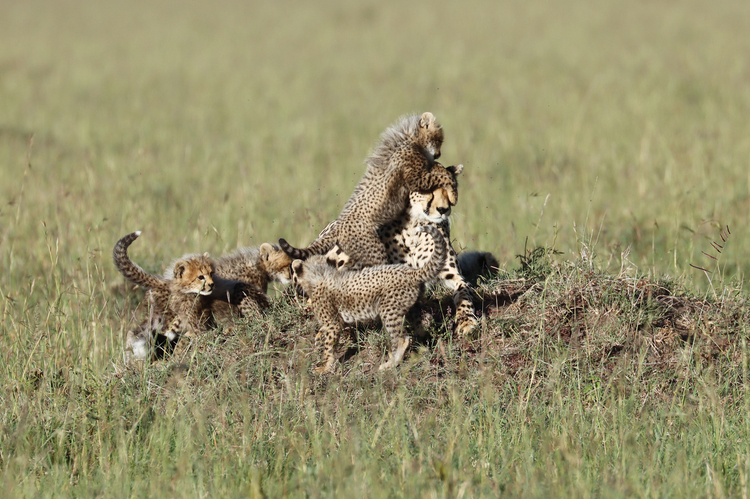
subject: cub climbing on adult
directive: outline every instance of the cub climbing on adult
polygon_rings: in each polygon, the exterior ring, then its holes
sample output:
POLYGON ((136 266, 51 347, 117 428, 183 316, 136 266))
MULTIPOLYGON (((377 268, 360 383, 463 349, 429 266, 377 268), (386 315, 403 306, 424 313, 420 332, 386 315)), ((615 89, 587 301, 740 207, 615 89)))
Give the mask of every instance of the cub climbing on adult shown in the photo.
POLYGON ((452 205, 457 203, 457 186, 455 176, 438 162, 444 136, 443 131, 432 113, 426 112, 421 115, 404 116, 382 133, 380 142, 366 162, 367 166, 365 174, 344 207, 339 217, 325 228, 314 242, 304 249, 293 248, 284 238, 279 240, 280 247, 292 258, 303 260, 313 255, 326 254, 335 244, 349 256, 349 264, 353 268, 361 268, 388 263, 386 249, 378 234, 380 227, 398 218, 408 206, 410 192, 431 192, 440 187, 445 188, 452 205))

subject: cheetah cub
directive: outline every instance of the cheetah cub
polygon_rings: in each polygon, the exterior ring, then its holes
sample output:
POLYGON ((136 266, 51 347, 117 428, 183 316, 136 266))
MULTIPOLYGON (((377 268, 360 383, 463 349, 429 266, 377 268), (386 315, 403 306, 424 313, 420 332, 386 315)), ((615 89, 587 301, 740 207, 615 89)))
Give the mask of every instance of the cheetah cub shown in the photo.
POLYGON ((125 278, 147 290, 148 318, 134 331, 129 331, 126 341, 126 350, 130 350, 136 359, 147 359, 151 353, 152 332, 166 328, 165 335, 170 342, 175 341, 181 331, 187 328, 202 329, 208 320, 209 296, 213 291, 214 285, 212 264, 207 254, 201 255, 186 255, 174 262, 164 276, 153 275, 146 272, 129 258, 127 248, 142 234, 138 231, 122 237, 116 244, 113 250, 113 261, 120 272, 125 278))
POLYGON ((218 323, 225 323, 231 318, 236 317, 239 311, 242 317, 249 317, 256 314, 260 309, 269 306, 266 295, 270 282, 277 282, 285 285, 291 283, 291 258, 277 246, 264 242, 259 248, 249 247, 242 247, 235 250, 214 260, 214 280, 245 283, 263 293, 264 300, 245 299, 239 295, 239 307, 232 305, 237 303, 232 297, 232 292, 236 297, 237 291, 236 286, 222 286, 224 296, 212 303, 212 313, 218 323))
MULTIPOLYGON (((457 255, 450 241, 450 217, 452 206, 449 195, 444 188, 438 188, 428 193, 412 192, 409 197, 410 201, 409 208, 397 219, 381 227, 377 232, 386 249, 389 264, 403 263, 415 268, 423 267, 431 255, 433 243, 430 237, 425 233, 417 230, 420 226, 433 225, 438 229, 446 242, 447 253, 445 263, 440 273, 430 284, 442 285, 453 292, 453 300, 455 308, 456 331, 460 337, 472 334, 478 323, 473 304, 472 291, 457 262, 457 255)), ((340 268, 347 265, 348 255, 335 245, 326 255, 330 264, 340 268)), ((447 167, 449 172, 456 177, 462 173, 463 165, 447 167)))
POLYGON ((352 323, 380 318, 386 329, 390 334, 392 343, 389 359, 380 365, 380 370, 398 366, 412 338, 404 333, 404 320, 409 310, 416 302, 422 291, 424 283, 436 277, 442 269, 446 258, 446 242, 435 226, 425 226, 418 229, 431 235, 434 247, 431 257, 424 267, 416 269, 404 264, 372 266, 358 271, 349 269, 338 270, 331 266, 323 255, 317 255, 306 260, 295 260, 292 264, 293 282, 301 287, 310 298, 315 316, 322 327, 315 337, 317 346, 324 340, 324 365, 314 371, 321 373, 332 372, 335 368, 334 350, 338 342, 344 323, 352 323))
POLYGON ((255 285, 265 293, 270 282, 277 282, 288 285, 291 281, 291 267, 292 259, 277 246, 264 242, 259 248, 241 247, 215 260, 215 274, 227 279, 249 283, 255 285))
POLYGON ((203 331, 214 325, 213 311, 220 311, 227 316, 237 308, 243 315, 268 304, 267 298, 260 288, 244 282, 229 280, 215 274, 214 263, 206 253, 185 255, 172 263, 163 276, 149 274, 131 260, 127 252, 128 247, 142 234, 138 231, 122 237, 113 248, 113 261, 120 272, 125 278, 147 290, 148 318, 134 330, 129 331, 126 340, 126 350, 131 352, 134 358, 143 360, 154 354, 152 347, 154 333, 161 331, 169 344, 166 349, 172 349, 182 333, 203 331))
POLYGON ((439 159, 444 136, 443 131, 432 113, 426 112, 421 115, 404 116, 382 134, 380 142, 366 162, 367 168, 364 176, 345 205, 338 219, 328 225, 314 242, 304 249, 293 248, 284 238, 279 240, 280 247, 293 258, 303 260, 313 255, 324 254, 337 244, 349 257, 352 269, 388 263, 386 250, 378 235, 378 228, 396 219, 407 207, 410 192, 429 192, 438 187, 445 187, 453 204, 457 203, 457 192, 455 176, 435 160, 439 159))

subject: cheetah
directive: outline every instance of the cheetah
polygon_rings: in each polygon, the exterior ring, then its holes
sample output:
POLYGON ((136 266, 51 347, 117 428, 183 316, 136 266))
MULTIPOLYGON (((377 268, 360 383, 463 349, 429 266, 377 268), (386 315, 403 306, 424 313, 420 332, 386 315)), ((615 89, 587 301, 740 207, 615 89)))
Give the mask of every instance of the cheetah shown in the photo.
POLYGON ((164 276, 158 276, 147 273, 130 259, 127 252, 128 247, 140 236, 141 232, 137 231, 123 237, 116 244, 113 250, 113 260, 120 273, 128 280, 147 289, 148 318, 134 330, 127 332, 126 347, 136 359, 146 359, 152 351, 152 332, 166 328, 165 336, 169 342, 174 342, 181 331, 186 328, 202 329, 208 320, 209 297, 214 287, 212 264, 207 254, 201 255, 186 255, 174 262, 164 276))
MULTIPOLYGON (((418 227, 425 225, 435 225, 445 239, 447 247, 446 262, 441 272, 434 280, 434 284, 440 284, 453 291, 453 301, 455 306, 456 332, 461 336, 470 335, 478 323, 474 310, 471 289, 457 263, 457 255, 450 242, 450 224, 449 217, 452 205, 448 194, 443 187, 428 193, 413 192, 409 194, 410 204, 398 219, 381 227, 377 232, 385 247, 389 264, 407 264, 414 268, 421 268, 431 253, 432 243, 426 234, 417 232, 418 227)), ((336 245, 326 255, 329 263, 339 268, 347 265, 348 256, 336 245)), ((455 178, 463 171, 463 164, 446 168, 455 178)))
POLYGON ((335 369, 334 351, 344 324, 380 318, 386 329, 390 334, 392 343, 388 360, 380 365, 380 371, 398 366, 412 338, 404 333, 404 322, 407 314, 422 293, 424 283, 436 277, 444 266, 446 255, 446 242, 436 227, 428 225, 416 229, 429 233, 432 238, 434 250, 428 262, 420 270, 401 264, 388 264, 369 267, 360 270, 338 269, 331 266, 323 255, 315 255, 304 261, 296 259, 292 264, 293 282, 301 287, 310 298, 315 316, 321 327, 315 338, 317 347, 324 340, 324 365, 316 369, 316 373, 329 373, 335 369))
POLYGON ((249 283, 227 279, 215 274, 214 263, 207 254, 187 254, 171 263, 163 277, 149 274, 131 260, 127 252, 128 247, 142 234, 137 231, 123 237, 115 245, 113 252, 113 261, 122 275, 132 282, 147 289, 148 318, 134 330, 129 331, 126 340, 126 350, 132 352, 133 357, 140 360, 147 359, 152 349, 153 333, 164 330, 162 343, 167 344, 165 351, 173 348, 182 333, 204 331, 215 324, 213 311, 227 316, 237 307, 243 315, 262 307, 268 306, 267 297, 261 289, 249 283))
POLYGON ((274 281, 283 284, 289 284, 291 280, 291 267, 292 259, 277 246, 269 243, 263 243, 259 248, 247 247, 242 247, 235 250, 214 260, 215 274, 227 279, 249 283, 254 285, 266 293, 270 282, 274 281))
POLYGON ((421 115, 404 116, 381 135, 380 143, 366 161, 367 168, 365 173, 337 219, 326 227, 318 238, 305 249, 294 248, 283 238, 279 240, 280 246, 291 258, 303 260, 315 254, 324 254, 337 244, 350 258, 349 263, 354 268, 386 264, 388 260, 385 248, 377 233, 378 228, 396 219, 407 206, 410 192, 429 192, 438 187, 444 187, 452 204, 457 203, 457 191, 455 177, 444 167, 436 161, 440 156, 444 133, 432 113, 426 112, 421 115))
MULTIPOLYGON (((224 279, 230 282, 241 282, 246 283, 261 291, 266 296, 269 284, 274 281, 285 285, 291 283, 291 258, 277 246, 269 243, 263 243, 259 248, 251 247, 242 247, 235 250, 214 260, 214 279, 224 279)), ((225 324, 240 312, 242 317, 250 317, 269 305, 267 300, 244 300, 240 295, 240 307, 233 306, 233 301, 230 292, 238 293, 234 286, 224 286, 224 292, 226 296, 212 302, 211 311, 216 322, 220 324, 225 324)))

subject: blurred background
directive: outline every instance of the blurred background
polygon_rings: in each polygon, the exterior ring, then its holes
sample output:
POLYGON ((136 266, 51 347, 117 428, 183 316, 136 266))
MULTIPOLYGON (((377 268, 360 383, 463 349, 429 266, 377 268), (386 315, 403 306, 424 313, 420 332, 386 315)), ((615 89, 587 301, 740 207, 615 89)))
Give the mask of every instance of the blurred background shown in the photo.
POLYGON ((302 247, 338 214, 364 171, 364 161, 382 131, 403 114, 433 111, 447 132, 441 162, 465 165, 452 227, 455 247, 493 251, 504 268, 518 266, 515 256, 537 245, 553 246, 571 260, 583 251, 614 271, 629 265, 646 274, 688 275, 700 289, 707 278, 690 263, 728 276, 747 271, 750 164, 750 36, 750 3, 739 1, 577 1, 318 1, 43 2, 10 0, 0 3, 0 252, 3 289, 27 288, 33 278, 57 269, 59 281, 79 283, 97 272, 107 281, 118 278, 108 256, 116 238, 139 228, 145 232, 133 249, 134 258, 152 271, 184 252, 208 251, 216 256, 239 245, 256 245, 283 237, 302 247), (732 234, 720 255, 709 245, 727 224, 732 234))
POLYGON ((465 497, 748 496, 748 458, 747 294, 750 194, 750 3, 746 0, 502 0, 149 1, 0 0, 0 497, 263 497, 465 497), (384 130, 405 113, 434 112, 446 132, 441 163, 465 165, 451 228, 455 249, 492 251, 500 262, 502 283, 512 289, 518 255, 539 246, 556 248, 561 272, 545 281, 512 305, 485 310, 479 341, 470 344, 439 331, 391 376, 370 371, 388 343, 386 334, 353 335, 340 376, 307 375, 319 356, 311 347, 316 323, 300 302, 279 299, 262 319, 195 337, 190 356, 144 366, 123 362, 124 334, 141 320, 138 293, 118 274, 110 258, 115 241, 136 229, 144 232, 129 252, 134 260, 153 273, 184 253, 207 251, 213 255, 282 238, 304 247, 338 214, 365 170, 364 161, 384 130))

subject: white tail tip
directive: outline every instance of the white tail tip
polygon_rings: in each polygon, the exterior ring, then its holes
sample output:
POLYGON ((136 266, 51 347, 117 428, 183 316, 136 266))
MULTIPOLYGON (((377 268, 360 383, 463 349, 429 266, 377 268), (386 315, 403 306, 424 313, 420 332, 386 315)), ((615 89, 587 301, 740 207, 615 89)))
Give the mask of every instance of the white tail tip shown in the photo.
POLYGON ((140 236, 141 235, 141 231, 139 230, 134 232, 136 236, 140 236))

